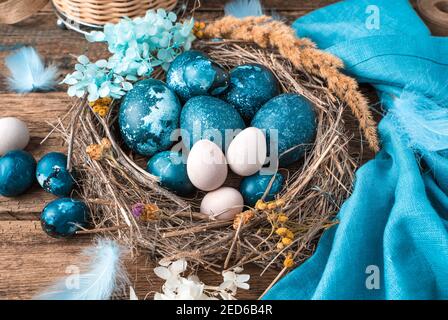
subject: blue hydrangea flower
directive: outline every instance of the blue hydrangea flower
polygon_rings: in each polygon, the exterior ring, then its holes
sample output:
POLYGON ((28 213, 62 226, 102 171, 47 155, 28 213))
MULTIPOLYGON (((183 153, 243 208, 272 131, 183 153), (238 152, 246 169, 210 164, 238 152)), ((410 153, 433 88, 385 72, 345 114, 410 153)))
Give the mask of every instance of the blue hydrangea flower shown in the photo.
POLYGON ((125 18, 121 20, 116 24, 106 24, 102 31, 94 31, 87 35, 86 39, 91 42, 106 42, 111 55, 107 60, 102 59, 93 63, 84 55, 79 57, 74 72, 66 76, 62 83, 69 84, 68 95, 80 97, 87 93, 89 101, 94 101, 99 98, 108 96, 114 98, 119 99, 128 91, 132 89, 132 83, 143 77, 150 77, 155 67, 159 66, 166 70, 171 62, 182 52, 191 48, 191 43, 195 38, 193 34, 194 20, 190 19, 182 23, 177 22, 177 16, 172 12, 167 12, 161 8, 156 11, 150 9, 145 16, 133 19, 125 18))

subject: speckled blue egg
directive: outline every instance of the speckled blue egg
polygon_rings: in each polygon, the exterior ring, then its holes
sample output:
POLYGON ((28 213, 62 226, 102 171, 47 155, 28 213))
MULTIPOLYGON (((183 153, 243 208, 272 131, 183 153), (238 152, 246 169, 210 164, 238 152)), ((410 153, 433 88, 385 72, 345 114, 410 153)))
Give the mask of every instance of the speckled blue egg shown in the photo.
POLYGON ((175 91, 182 100, 186 101, 195 96, 202 95, 216 95, 220 94, 226 90, 229 84, 229 75, 223 68, 211 60, 208 56, 201 52, 197 51, 187 51, 176 57, 168 69, 166 79, 168 87, 175 91))
POLYGON ((181 114, 181 118, 180 122, 182 131, 182 138, 185 145, 191 148, 194 143, 202 139, 207 139, 213 141, 224 150, 229 146, 232 137, 245 127, 244 121, 233 106, 217 98, 209 96, 198 96, 191 99, 185 104, 181 114))
POLYGON ((119 112, 119 125, 121 134, 128 147, 140 154, 146 156, 151 156, 160 151, 166 150, 172 145, 171 136, 173 130, 177 129, 179 125, 179 117, 181 110, 181 105, 175 93, 162 82, 154 79, 141 80, 133 86, 135 87, 127 93, 121 104, 119 112))
POLYGON ((269 100, 279 94, 279 85, 277 80, 273 73, 270 70, 263 66, 258 64, 244 64, 233 69, 230 73, 230 85, 228 90, 222 96, 224 100, 233 105, 238 111, 246 122, 249 123, 260 108, 269 100))
POLYGON ((38 182, 44 190, 58 196, 67 196, 72 192, 74 181, 69 171, 66 169, 67 165, 67 156, 61 153, 56 152, 52 152, 47 154, 38 162, 36 170, 36 177, 38 182))
POLYGON ((50 236, 58 238, 63 237, 68 237, 74 234, 79 228, 79 226, 85 227, 89 216, 89 208, 81 201, 69 198, 60 198, 49 203, 43 210, 41 216, 41 224, 44 231, 50 236))
MULTIPOLYGON (((257 113, 250 125, 266 131, 268 148, 273 144, 278 146, 279 166, 286 166, 297 161, 304 155, 305 151, 311 147, 316 135, 316 117, 312 106, 306 99, 297 94, 292 93, 288 93, 277 96, 266 103, 257 113), (278 133, 278 140, 270 131, 275 129, 278 133)), ((272 157, 274 153, 270 152, 272 157)))
POLYGON ((14 197, 22 194, 31 187, 35 180, 36 162, 31 154, 25 151, 18 150, 14 151, 10 151, 0 158, 0 194, 7 197, 14 197))
POLYGON ((186 162, 187 164, 186 157, 177 152, 169 151, 163 151, 153 156, 147 163, 147 171, 155 176, 159 177, 161 186, 179 195, 184 196, 192 194, 195 190, 195 188, 188 177, 186 162))
MULTIPOLYGON (((245 177, 242 181, 240 187, 240 191, 243 197, 246 206, 254 207, 257 201, 261 199, 271 180, 274 175, 265 175, 258 173, 251 176, 245 177)), ((269 192, 264 200, 267 201, 275 200, 275 196, 281 192, 284 181, 283 177, 280 173, 276 173, 273 183, 269 192)))

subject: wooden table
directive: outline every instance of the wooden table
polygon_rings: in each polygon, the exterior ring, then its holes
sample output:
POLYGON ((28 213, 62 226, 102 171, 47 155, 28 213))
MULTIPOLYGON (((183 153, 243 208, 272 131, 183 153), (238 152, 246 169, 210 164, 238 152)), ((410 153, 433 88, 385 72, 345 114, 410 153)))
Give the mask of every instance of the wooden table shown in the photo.
MULTIPOLYGON (((56 64, 63 74, 71 72, 75 62, 74 57, 84 53, 93 59, 105 57, 107 52, 104 46, 90 44, 80 35, 74 32, 61 30, 56 26, 56 18, 49 6, 32 17, 18 24, 11 26, 0 25, 0 117, 11 116, 17 117, 27 122, 30 128, 32 138, 28 149, 38 159, 49 151, 66 151, 61 139, 56 135, 51 136, 43 145, 39 144, 51 129, 49 122, 53 122, 68 109, 69 101, 63 86, 58 87, 57 92, 20 95, 9 92, 6 85, 5 77, 8 73, 3 63, 5 57, 15 48, 25 45, 34 46, 47 60, 56 64)), ((76 263, 82 249, 91 243, 91 238, 86 236, 65 240, 53 239, 44 234, 40 227, 39 216, 43 206, 55 198, 35 185, 26 195, 15 198, 0 198, 0 299, 26 299, 31 297, 54 280, 64 275, 67 267, 76 263)), ((161 283, 152 271, 155 263, 143 256, 127 262, 128 269, 138 296, 142 298, 150 291, 159 291, 161 283)), ((315 9, 336 2, 335 0, 292 1, 274 0, 263 1, 268 13, 272 10, 285 17, 290 21, 315 9)), ((249 271, 252 275, 250 291, 241 292, 239 298, 256 299, 276 276, 276 271, 269 271, 260 279, 259 270, 254 267, 249 267, 249 271)), ((222 0, 203 0, 201 8, 197 10, 196 18, 204 20, 222 16, 222 0)), ((216 283, 221 278, 211 274, 201 274, 201 278, 206 282, 216 283)))

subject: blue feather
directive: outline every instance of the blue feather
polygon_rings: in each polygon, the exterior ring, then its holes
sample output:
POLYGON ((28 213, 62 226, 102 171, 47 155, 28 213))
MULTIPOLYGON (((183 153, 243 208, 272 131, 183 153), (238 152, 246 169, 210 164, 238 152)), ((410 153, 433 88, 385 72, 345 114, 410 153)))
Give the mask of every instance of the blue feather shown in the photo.
POLYGON ((50 287, 44 292, 38 295, 35 299, 42 300, 107 300, 112 298, 113 294, 128 288, 129 280, 121 262, 121 258, 124 253, 124 249, 115 242, 107 239, 97 241, 95 245, 86 249, 84 253, 90 260, 87 270, 83 273, 70 275, 66 278, 62 279, 50 287))
POLYGON ((225 4, 224 8, 225 14, 229 16, 233 16, 237 18, 242 18, 250 16, 259 16, 263 15, 263 9, 261 4, 259 0, 235 0, 225 4))
POLYGON ((55 88, 58 69, 52 65, 45 67, 41 58, 34 48, 30 47, 23 47, 7 57, 6 56, 5 63, 9 70, 11 75, 8 79, 9 86, 11 90, 20 93, 25 93, 33 91, 49 91, 55 88))
POLYGON ((287 19, 281 15, 276 10, 272 9, 271 11, 271 15, 272 19, 278 21, 287 22, 287 19))

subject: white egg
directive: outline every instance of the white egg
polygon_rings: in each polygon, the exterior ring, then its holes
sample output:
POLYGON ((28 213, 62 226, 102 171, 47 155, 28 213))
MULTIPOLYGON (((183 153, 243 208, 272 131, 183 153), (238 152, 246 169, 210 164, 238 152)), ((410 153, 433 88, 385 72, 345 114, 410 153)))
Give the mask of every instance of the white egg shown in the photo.
POLYGON ((199 140, 192 147, 187 160, 187 173, 190 180, 194 186, 203 191, 210 191, 219 188, 226 180, 228 171, 226 159, 220 148, 214 143, 208 140, 199 140))
POLYGON ((254 174, 260 170, 264 164, 267 154, 267 147, 265 135, 260 129, 253 127, 248 127, 237 135, 230 144, 227 151, 227 161, 232 171, 241 176, 249 176, 254 174))
POLYGON ((30 139, 29 132, 28 128, 25 122, 13 117, 6 117, 0 119, 0 156, 2 156, 8 152, 14 150, 23 150, 28 144, 30 139))
POLYGON ((241 213, 244 205, 244 201, 242 196, 239 191, 233 188, 229 187, 223 187, 208 193, 203 199, 201 203, 200 212, 204 214, 207 214, 217 219, 221 220, 225 220, 234 218, 236 214, 241 213))

